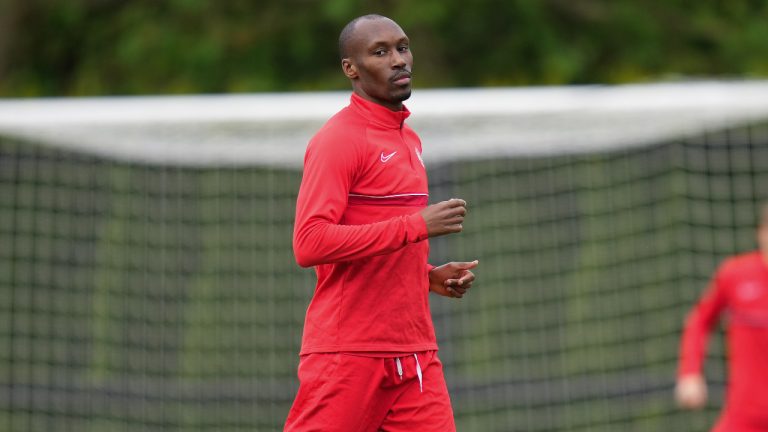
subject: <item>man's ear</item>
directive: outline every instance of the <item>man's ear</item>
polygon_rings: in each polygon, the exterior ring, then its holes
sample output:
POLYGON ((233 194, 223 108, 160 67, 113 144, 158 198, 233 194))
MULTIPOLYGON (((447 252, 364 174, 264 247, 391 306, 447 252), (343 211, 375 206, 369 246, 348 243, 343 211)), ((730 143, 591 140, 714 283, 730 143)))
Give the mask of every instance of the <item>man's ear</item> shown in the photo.
POLYGON ((356 67, 349 58, 344 58, 341 62, 342 69, 344 74, 350 79, 356 79, 358 76, 357 68, 356 67))

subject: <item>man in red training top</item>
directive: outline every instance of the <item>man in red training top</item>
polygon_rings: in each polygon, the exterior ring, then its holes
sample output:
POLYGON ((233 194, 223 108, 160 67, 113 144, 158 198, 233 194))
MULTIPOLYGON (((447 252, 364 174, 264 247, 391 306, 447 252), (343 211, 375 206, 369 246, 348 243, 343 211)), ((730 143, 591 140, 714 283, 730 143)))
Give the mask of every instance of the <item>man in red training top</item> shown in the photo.
POLYGON ((298 374, 300 386, 286 422, 285 431, 455 431, 453 414, 440 361, 428 301, 429 291, 460 299, 473 284, 476 262, 453 262, 434 268, 427 263, 430 237, 460 232, 466 212, 466 202, 455 198, 428 206, 428 186, 419 137, 404 121, 410 115, 403 103, 411 94, 412 55, 408 37, 394 21, 378 15, 366 15, 349 22, 338 39, 343 73, 351 80, 353 91, 349 105, 333 116, 309 142, 305 155, 303 176, 298 196, 293 241, 296 260, 303 267, 315 266, 318 283, 306 314, 298 374))
POLYGON ((702 372, 708 337, 722 313, 727 312, 728 381, 725 405, 717 424, 712 430, 716 432, 768 432, 768 205, 763 210, 757 233, 759 250, 729 258, 719 268, 713 278, 707 291, 688 316, 682 340, 676 391, 677 402, 682 408, 697 409, 705 405, 707 397, 707 388, 702 372))

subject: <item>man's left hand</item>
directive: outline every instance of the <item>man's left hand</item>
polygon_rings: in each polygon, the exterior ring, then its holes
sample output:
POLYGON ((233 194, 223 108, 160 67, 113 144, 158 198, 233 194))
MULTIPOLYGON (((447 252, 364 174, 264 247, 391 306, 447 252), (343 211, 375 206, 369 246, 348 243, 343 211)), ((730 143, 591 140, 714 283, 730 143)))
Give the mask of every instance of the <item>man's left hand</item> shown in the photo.
POLYGON ((438 294, 449 297, 462 298, 475 280, 475 274, 469 270, 476 267, 480 261, 476 260, 471 262, 451 262, 434 268, 429 272, 430 290, 438 294))

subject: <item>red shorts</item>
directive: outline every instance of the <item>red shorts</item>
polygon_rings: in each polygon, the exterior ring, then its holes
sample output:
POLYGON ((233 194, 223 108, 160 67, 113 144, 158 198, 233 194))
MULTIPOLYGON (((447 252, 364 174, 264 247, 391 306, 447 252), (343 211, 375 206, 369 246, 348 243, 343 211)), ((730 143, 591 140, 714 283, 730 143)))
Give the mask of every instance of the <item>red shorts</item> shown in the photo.
POLYGON ((395 358, 375 357, 345 353, 321 353, 302 356, 298 368, 299 390, 287 418, 284 431, 340 431, 347 432, 364 431, 420 431, 455 432, 453 413, 440 361, 435 350, 395 358))

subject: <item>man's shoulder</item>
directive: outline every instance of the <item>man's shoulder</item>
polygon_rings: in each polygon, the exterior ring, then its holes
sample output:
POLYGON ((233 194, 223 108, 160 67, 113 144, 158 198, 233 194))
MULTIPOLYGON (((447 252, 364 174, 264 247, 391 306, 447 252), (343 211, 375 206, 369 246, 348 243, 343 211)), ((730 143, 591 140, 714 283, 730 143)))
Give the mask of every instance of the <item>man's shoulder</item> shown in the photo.
POLYGON ((327 129, 337 130, 338 129, 345 130, 356 127, 365 127, 368 123, 366 118, 349 106, 343 108, 327 120, 321 131, 327 129))
POLYGON ((720 266, 719 272, 723 273, 736 272, 742 272, 751 268, 763 266, 762 257, 759 251, 751 251, 729 256, 731 257, 726 258, 720 266))
POLYGON ((404 121, 403 124, 402 129, 404 133, 407 133, 412 134, 418 136, 418 135, 415 130, 411 127, 407 121, 404 121))
POLYGON ((325 122, 325 123, 313 136, 312 141, 324 141, 329 140, 336 141, 341 138, 346 140, 357 137, 365 127, 366 123, 363 118, 358 115, 347 107, 345 107, 325 122))

